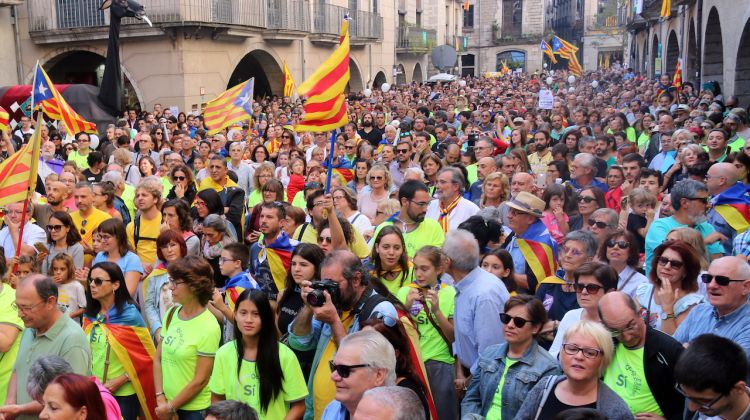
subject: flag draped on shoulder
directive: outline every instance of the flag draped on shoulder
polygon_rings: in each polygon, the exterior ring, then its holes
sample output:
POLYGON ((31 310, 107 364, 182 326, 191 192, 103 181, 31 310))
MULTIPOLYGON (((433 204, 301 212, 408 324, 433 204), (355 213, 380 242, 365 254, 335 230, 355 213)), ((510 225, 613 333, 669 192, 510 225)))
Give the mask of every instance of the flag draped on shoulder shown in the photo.
POLYGON ((99 327, 105 336, 113 354, 122 364, 135 390, 140 404, 147 420, 154 420, 158 418, 155 413, 156 403, 156 391, 153 378, 153 362, 155 354, 155 348, 149 332, 139 312, 134 305, 128 303, 124 306, 122 311, 118 312, 114 306, 105 316, 101 314, 94 318, 86 316, 83 325, 85 334, 89 337, 94 327, 99 327))
POLYGON ((543 52, 550 60, 553 64, 557 64, 557 60, 554 54, 550 45, 544 40, 542 40, 540 44, 540 48, 543 52))
POLYGON ((258 259, 261 263, 267 260, 273 279, 278 291, 284 290, 287 273, 291 266, 291 257, 294 250, 299 243, 298 241, 290 239, 286 233, 282 232, 272 243, 266 246, 262 240, 258 242, 261 248, 258 259))
POLYGON ((283 96, 288 97, 293 97, 295 88, 295 83, 292 75, 285 61, 282 62, 283 78, 283 96))
POLYGON ((32 88, 32 103, 35 107, 41 105, 43 110, 50 118, 61 121, 64 123, 69 133, 73 134, 81 132, 96 134, 97 129, 95 124, 85 120, 82 116, 75 112, 52 83, 41 65, 37 63, 34 75, 34 80, 32 88))
MULTIPOLYGON (((29 191, 34 191, 36 187, 39 160, 41 143, 41 130, 35 130, 31 140, 19 150, 0 163, 0 206, 4 206, 11 203, 20 202, 26 199, 29 191)), ((40 127, 44 122, 41 113, 38 113, 37 127, 40 127)))
POLYGON ((742 183, 737 183, 717 196, 713 205, 713 210, 717 212, 738 234, 743 232, 750 227, 750 198, 747 194, 746 188, 742 183))
POLYGON ((254 77, 229 89, 207 103, 204 113, 205 121, 206 126, 209 128, 208 135, 213 135, 232 125, 243 121, 250 120, 252 113, 252 107, 254 91, 254 77))
POLYGON ((348 26, 348 20, 343 20, 340 44, 328 59, 327 58, 314 73, 297 88, 298 94, 307 98, 304 107, 304 114, 300 123, 295 127, 296 131, 325 132, 341 127, 348 122, 347 107, 344 92, 350 78, 349 56, 350 48, 348 26))

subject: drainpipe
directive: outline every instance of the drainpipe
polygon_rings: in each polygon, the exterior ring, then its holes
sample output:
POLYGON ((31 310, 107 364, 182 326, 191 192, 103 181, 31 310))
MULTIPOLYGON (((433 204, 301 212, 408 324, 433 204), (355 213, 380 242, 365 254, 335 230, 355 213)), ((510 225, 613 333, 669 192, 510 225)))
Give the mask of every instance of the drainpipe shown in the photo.
POLYGON ((19 85, 23 84, 23 68, 21 52, 20 35, 18 26, 17 13, 17 6, 15 5, 11 7, 12 23, 14 30, 15 52, 16 60, 17 82, 18 86, 19 85))
POLYGON ((305 63, 305 58, 304 39, 300 39, 300 52, 301 74, 301 81, 302 81, 306 80, 305 63))

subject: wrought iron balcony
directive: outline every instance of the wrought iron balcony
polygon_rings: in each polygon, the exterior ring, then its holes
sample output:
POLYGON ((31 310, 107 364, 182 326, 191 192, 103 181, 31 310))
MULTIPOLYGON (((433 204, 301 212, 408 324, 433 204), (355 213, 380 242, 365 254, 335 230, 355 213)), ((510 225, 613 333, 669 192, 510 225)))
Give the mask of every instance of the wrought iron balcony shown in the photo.
POLYGON ((381 16, 372 13, 360 11, 351 11, 347 8, 329 4, 315 4, 314 9, 314 32, 311 36, 313 42, 338 43, 339 39, 342 22, 346 15, 350 18, 349 27, 350 39, 353 44, 361 44, 368 40, 381 40, 383 31, 383 21, 381 16))
POLYGON ((586 16, 586 29, 589 31, 602 31, 611 32, 624 31, 626 24, 626 20, 624 16, 613 14, 600 14, 593 16, 586 16))
POLYGON ((436 45, 437 37, 437 31, 433 29, 429 29, 415 26, 403 26, 398 28, 398 32, 396 49, 398 53, 409 53, 416 54, 427 53, 436 45))
POLYGON ((305 0, 267 0, 267 28, 271 30, 306 32, 310 32, 309 3, 305 0))
POLYGON ((377 14, 369 12, 356 10, 357 11, 350 11, 349 15, 352 19, 349 28, 351 37, 353 41, 360 40, 383 40, 383 18, 377 14))

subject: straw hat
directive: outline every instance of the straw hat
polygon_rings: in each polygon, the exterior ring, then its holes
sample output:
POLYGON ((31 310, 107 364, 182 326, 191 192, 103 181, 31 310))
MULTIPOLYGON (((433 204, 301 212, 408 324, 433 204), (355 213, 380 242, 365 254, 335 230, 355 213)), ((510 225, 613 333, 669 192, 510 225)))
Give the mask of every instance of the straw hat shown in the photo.
POLYGON ((541 218, 545 207, 545 202, 541 199, 528 192, 523 191, 518 193, 516 197, 511 199, 507 204, 512 208, 518 211, 526 213, 536 217, 541 218))

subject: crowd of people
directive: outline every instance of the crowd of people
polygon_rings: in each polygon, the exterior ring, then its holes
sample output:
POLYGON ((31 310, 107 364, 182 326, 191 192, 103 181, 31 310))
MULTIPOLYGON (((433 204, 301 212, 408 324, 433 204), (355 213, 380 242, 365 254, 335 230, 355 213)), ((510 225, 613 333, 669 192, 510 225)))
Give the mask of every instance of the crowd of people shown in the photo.
POLYGON ((302 101, 278 97, 257 99, 249 121, 210 135, 201 115, 174 114, 157 104, 152 111, 130 110, 98 135, 67 133, 63 125, 35 127, 30 117, 0 137, 0 158, 6 159, 32 138, 41 138, 40 181, 32 200, 7 204, 2 214, 0 277, 0 419, 359 419, 671 419, 696 418, 749 419, 750 289, 750 114, 714 83, 701 90, 688 83, 674 87, 668 74, 654 81, 619 66, 575 78, 564 71, 508 74, 497 78, 466 78, 446 83, 407 85, 349 95, 349 123, 337 133, 296 133, 302 101), (552 109, 540 108, 541 89, 553 91, 552 109))

